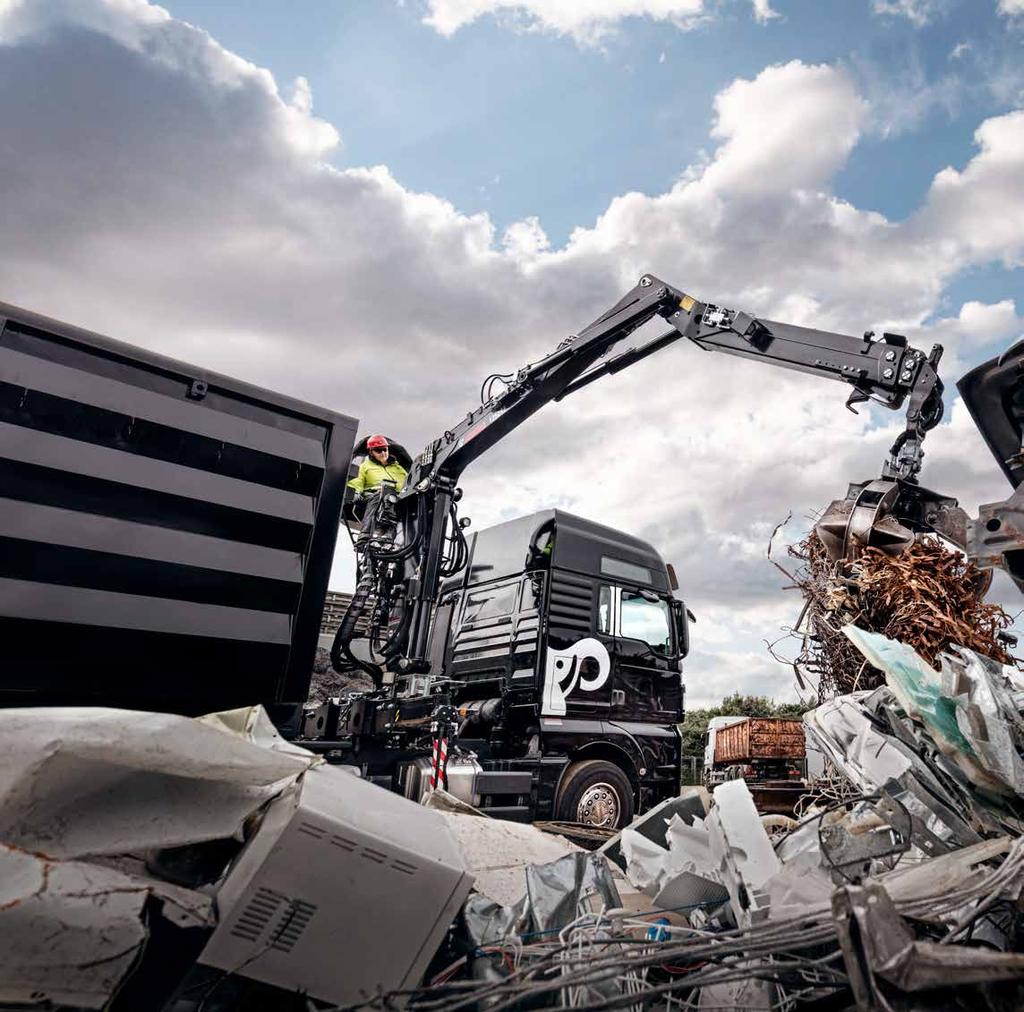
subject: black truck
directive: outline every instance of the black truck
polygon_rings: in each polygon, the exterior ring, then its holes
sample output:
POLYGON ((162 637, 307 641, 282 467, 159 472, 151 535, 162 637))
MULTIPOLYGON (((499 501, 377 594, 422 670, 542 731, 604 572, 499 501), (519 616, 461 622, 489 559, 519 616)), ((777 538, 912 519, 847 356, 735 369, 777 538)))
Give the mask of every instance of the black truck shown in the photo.
POLYGON ((543 359, 511 374, 487 377, 478 406, 428 445, 413 463, 405 489, 382 486, 369 501, 357 538, 358 584, 331 653, 337 668, 366 670, 375 690, 342 696, 310 712, 305 703, 357 424, 354 419, 232 380, 0 303, 0 634, 3 638, 0 703, 10 705, 101 705, 198 713, 261 702, 284 733, 412 798, 436 784, 495 813, 521 819, 556 818, 614 827, 678 788, 681 661, 687 651, 687 616, 670 567, 643 541, 558 511, 547 511, 467 536, 457 483, 464 468, 543 406, 683 339, 699 346, 838 379, 853 387, 848 404, 873 398, 894 409, 909 399, 906 423, 878 480, 851 487, 842 552, 870 543, 880 520, 926 530, 954 503, 918 486, 922 437, 941 417, 940 347, 926 357, 897 335, 853 337, 768 321, 697 300, 647 274, 615 306, 543 359), (670 324, 665 334, 609 358, 612 348, 656 316, 670 324))
POLYGON ((687 611, 672 591, 678 588, 674 571, 649 543, 559 510, 548 510, 482 530, 468 539, 465 565, 442 584, 429 642, 429 668, 425 673, 397 672, 380 691, 332 701, 309 713, 303 730, 312 747, 337 760, 357 764, 367 777, 418 800, 428 791, 434 764, 433 742, 450 750, 444 772, 447 789, 461 799, 500 817, 524 820, 555 819, 612 828, 629 822, 634 813, 678 793, 680 753, 677 725, 683 714, 682 661, 688 650, 687 611), (451 734, 437 736, 438 691, 451 708, 451 734))

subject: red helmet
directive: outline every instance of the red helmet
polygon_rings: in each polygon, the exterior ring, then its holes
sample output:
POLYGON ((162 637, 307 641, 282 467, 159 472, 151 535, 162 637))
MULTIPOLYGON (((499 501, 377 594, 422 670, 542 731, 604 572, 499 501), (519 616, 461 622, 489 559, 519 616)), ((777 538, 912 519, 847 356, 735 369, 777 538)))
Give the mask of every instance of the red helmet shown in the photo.
POLYGON ((368 450, 377 449, 389 449, 389 444, 385 436, 380 434, 376 434, 369 437, 366 444, 368 450))

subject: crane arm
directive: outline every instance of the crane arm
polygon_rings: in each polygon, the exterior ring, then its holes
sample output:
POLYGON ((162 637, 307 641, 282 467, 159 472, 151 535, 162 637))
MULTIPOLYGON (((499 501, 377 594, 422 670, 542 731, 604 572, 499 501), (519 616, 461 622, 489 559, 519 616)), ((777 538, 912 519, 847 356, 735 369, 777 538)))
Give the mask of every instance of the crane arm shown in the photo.
MULTIPOLYGON (((941 420, 943 387, 936 370, 943 349, 936 345, 928 356, 909 346, 903 336, 886 334, 878 341, 870 331, 858 337, 768 320, 699 300, 649 274, 611 308, 544 358, 506 377, 491 377, 490 388, 503 383, 501 390, 491 393, 485 380, 481 404, 425 447, 415 460, 402 493, 391 496, 389 530, 397 530, 400 517, 405 545, 397 550, 387 537, 363 539, 364 571, 376 575, 376 601, 402 600, 403 617, 384 656, 405 670, 425 670, 429 625, 442 578, 458 569, 459 545, 465 546, 454 508, 460 494, 455 486, 465 468, 550 401, 560 400, 603 376, 618 372, 684 338, 703 349, 752 359, 844 382, 852 387, 846 407, 872 399, 896 410, 908 400, 906 427, 893 445, 882 477, 913 482, 921 466, 923 434, 941 420), (606 359, 609 352, 654 317, 664 318, 670 329, 646 343, 606 359)), ((362 600, 372 595, 368 584, 362 600)), ((354 630, 355 618, 344 626, 354 630)))
POLYGON ((905 337, 886 333, 878 342, 869 330, 861 338, 754 317, 749 314, 700 301, 648 274, 617 304, 545 358, 521 369, 502 391, 490 397, 432 443, 417 457, 404 495, 422 494, 439 475, 456 482, 468 465, 547 403, 560 400, 603 376, 617 372, 684 338, 704 349, 759 360, 782 367, 842 381, 852 386, 847 407, 872 399, 897 410, 909 395, 907 430, 887 467, 893 477, 914 478, 920 469, 920 440, 941 418, 942 383, 935 371, 943 348, 935 345, 929 355, 908 346, 905 337), (596 365, 610 350, 655 316, 662 316, 672 328, 647 343, 596 365))

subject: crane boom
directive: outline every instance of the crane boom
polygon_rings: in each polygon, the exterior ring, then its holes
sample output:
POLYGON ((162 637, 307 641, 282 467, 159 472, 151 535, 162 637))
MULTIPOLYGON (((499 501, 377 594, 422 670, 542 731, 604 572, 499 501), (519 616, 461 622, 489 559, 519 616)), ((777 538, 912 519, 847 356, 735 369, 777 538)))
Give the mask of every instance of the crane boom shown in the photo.
MULTIPOLYGON (((684 338, 704 349, 758 360, 786 368, 843 381, 853 387, 847 406, 873 399, 894 410, 902 406, 909 393, 908 430, 913 429, 918 440, 940 420, 942 385, 935 370, 943 348, 934 345, 929 355, 908 346, 905 337, 886 333, 878 342, 869 330, 861 338, 754 317, 750 314, 699 301, 651 275, 647 275, 609 310, 542 360, 522 368, 506 388, 488 399, 426 447, 416 459, 404 496, 417 495, 427 490, 423 485, 442 475, 456 481, 469 464, 547 403, 563 398, 605 375, 615 373, 684 338), (654 316, 662 316, 672 328, 641 347, 631 349, 596 367, 594 363, 654 316)), ((893 477, 914 478, 920 469, 920 454, 889 464, 893 477)))
MULTIPOLYGON (((361 542, 361 576, 348 621, 343 622, 339 642, 352 637, 359 612, 372 597, 383 610, 400 607, 401 616, 382 651, 385 663, 406 671, 427 670, 426 651, 431 616, 442 579, 462 566, 465 543, 455 507, 461 493, 455 487, 465 468, 549 402, 560 400, 606 375, 616 373, 684 338, 699 347, 846 382, 851 388, 846 407, 872 399, 895 411, 907 401, 906 427, 894 443, 882 472, 882 478, 914 483, 921 466, 923 437, 942 417, 942 384, 936 370, 943 349, 937 344, 928 355, 909 346, 904 336, 886 333, 878 341, 871 330, 859 337, 764 319, 700 300, 647 273, 624 297, 576 335, 561 342, 552 353, 511 375, 490 377, 482 392, 481 403, 417 455, 402 493, 382 489, 376 505, 367 509, 368 525, 361 542), (611 350, 656 316, 665 319, 670 329, 646 343, 603 361, 611 350)), ((355 661, 344 641, 345 656, 355 661)))

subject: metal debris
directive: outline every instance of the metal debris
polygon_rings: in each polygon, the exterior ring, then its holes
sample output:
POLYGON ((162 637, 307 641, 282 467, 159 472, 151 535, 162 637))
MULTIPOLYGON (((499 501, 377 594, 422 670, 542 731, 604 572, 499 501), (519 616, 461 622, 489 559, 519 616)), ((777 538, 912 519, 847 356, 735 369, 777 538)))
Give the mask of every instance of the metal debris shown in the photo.
MULTIPOLYGON (((1024 684, 1014 669, 964 647, 941 652, 935 669, 910 647, 858 629, 845 630, 848 648, 878 669, 882 684, 829 700, 804 717, 807 729, 841 777, 804 817, 779 838, 768 838, 742 779, 718 785, 710 802, 692 791, 646 815, 591 857, 619 865, 652 903, 647 911, 581 901, 577 890, 565 885, 556 930, 538 931, 521 905, 509 912, 471 899, 466 920, 478 960, 485 956, 487 974, 444 972, 414 989, 380 997, 357 1007, 387 1009, 400 1002, 410 1009, 438 1012, 542 1007, 653 1010, 712 1008, 918 1010, 1014 1008, 1024 1004, 1024 826, 1018 762, 1024 764, 1024 684)), ((544 869, 527 869, 525 878, 549 876, 544 869)))
POLYGON ((422 807, 281 741, 258 709, 194 720, 153 714, 100 713, 12 711, 2 751, 10 776, 0 784, 1 877, 0 926, 10 943, 0 982, 0 1002, 170 1012, 251 1012, 263 1008, 451 1012, 578 1008, 670 1012, 685 1009, 937 1011, 960 1006, 984 1012, 1024 1006, 1024 680, 1014 668, 963 647, 951 647, 930 664, 909 645, 849 626, 842 637, 885 681, 875 688, 837 696, 804 716, 805 728, 842 779, 780 834, 769 836, 744 780, 688 789, 651 810, 592 854, 536 827, 491 819, 441 791, 422 807), (164 994, 136 990, 149 968, 178 958, 184 936, 199 940, 164 994), (13 838, 59 851, 59 858, 13 846, 13 838), (148 816, 142 825, 123 818, 126 804, 148 816), (28 742, 40 763, 19 758, 28 742))
POLYGON ((870 547, 852 562, 832 562, 819 536, 813 532, 790 552, 801 563, 791 579, 805 597, 805 610, 799 623, 803 645, 795 667, 823 699, 883 684, 882 675, 849 642, 841 631, 848 623, 902 642, 916 650, 929 664, 953 644, 967 647, 1004 664, 1015 662, 1000 636, 1013 620, 1000 606, 983 601, 991 577, 936 538, 918 538, 897 556, 870 547))

